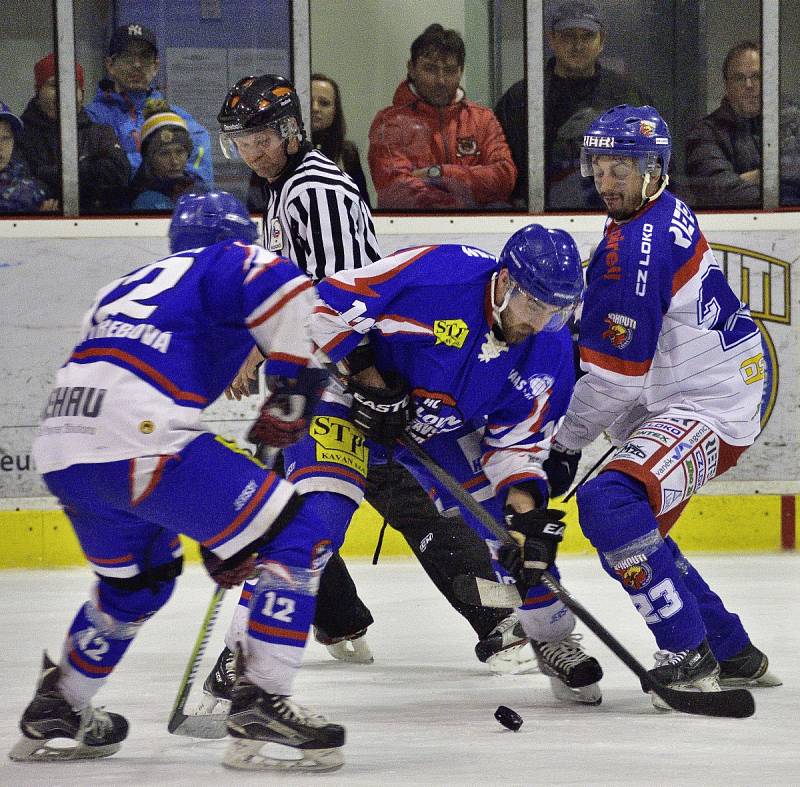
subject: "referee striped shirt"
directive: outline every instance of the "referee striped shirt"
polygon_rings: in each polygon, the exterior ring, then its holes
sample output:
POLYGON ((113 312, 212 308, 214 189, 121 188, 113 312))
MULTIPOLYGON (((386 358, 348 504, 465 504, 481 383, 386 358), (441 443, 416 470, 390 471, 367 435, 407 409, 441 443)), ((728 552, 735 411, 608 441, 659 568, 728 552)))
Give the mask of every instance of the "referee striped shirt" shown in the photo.
POLYGON ((303 272, 316 280, 343 270, 362 267, 380 258, 381 254, 369 208, 362 200, 355 182, 333 162, 317 150, 310 150, 291 174, 266 187, 266 201, 264 215, 264 247, 294 260, 303 272))

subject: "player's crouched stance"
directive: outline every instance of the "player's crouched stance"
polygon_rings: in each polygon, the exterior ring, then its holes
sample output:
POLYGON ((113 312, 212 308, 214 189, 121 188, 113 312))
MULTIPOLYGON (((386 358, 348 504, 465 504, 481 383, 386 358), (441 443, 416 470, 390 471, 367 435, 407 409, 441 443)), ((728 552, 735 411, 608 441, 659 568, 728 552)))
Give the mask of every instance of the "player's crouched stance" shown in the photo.
POLYGON ((201 429, 200 414, 228 386, 255 342, 264 355, 271 391, 251 432, 259 443, 286 448, 307 432, 310 415, 326 383, 328 373, 312 366, 312 347, 303 328, 311 312, 315 290, 294 264, 251 244, 258 233, 245 208, 229 194, 215 193, 183 196, 176 208, 170 231, 172 255, 137 270, 101 289, 83 324, 83 337, 57 375, 34 446, 34 456, 50 491, 59 498, 99 582, 73 620, 58 665, 45 656, 35 695, 19 721, 23 736, 10 752, 11 760, 32 761, 98 758, 116 753, 129 730, 124 716, 93 707, 90 701, 116 667, 142 625, 167 602, 183 566, 179 532, 199 541, 210 576, 225 588, 257 576, 229 723, 231 741, 223 763, 236 768, 292 767, 325 771, 341 766, 345 729, 296 704, 288 697, 313 613, 313 601, 330 542, 308 536, 320 527, 292 486, 231 442, 201 429), (296 759, 274 762, 258 753, 267 740, 293 747, 296 759), (68 748, 54 744, 57 738, 73 742, 68 748))

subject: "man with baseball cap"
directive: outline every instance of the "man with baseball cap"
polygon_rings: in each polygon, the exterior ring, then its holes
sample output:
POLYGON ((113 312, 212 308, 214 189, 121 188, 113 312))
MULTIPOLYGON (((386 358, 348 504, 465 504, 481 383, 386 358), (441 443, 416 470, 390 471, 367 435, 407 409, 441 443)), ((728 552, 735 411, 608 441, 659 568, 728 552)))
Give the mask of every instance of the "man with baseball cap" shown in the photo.
MULTIPOLYGON (((96 122, 109 124, 113 127, 130 162, 133 172, 141 165, 141 131, 144 120, 143 113, 145 101, 150 98, 163 99, 164 95, 153 84, 160 67, 160 62, 156 36, 152 30, 138 23, 129 23, 116 28, 110 40, 108 54, 104 62, 108 77, 100 82, 98 91, 94 99, 85 109, 96 122)), ((189 158, 189 166, 209 187, 213 185, 212 161, 209 132, 184 109, 173 104, 172 109, 186 121, 193 145, 193 150, 189 158)))
MULTIPOLYGON (((580 145, 586 117, 591 119, 606 109, 624 103, 639 105, 651 103, 648 96, 626 77, 603 66, 599 61, 605 45, 606 22, 595 0, 561 0, 547 5, 546 37, 553 54, 546 66, 544 78, 545 172, 546 206, 554 209, 579 210, 601 207, 590 181, 585 185, 580 176, 580 145)), ((512 197, 517 205, 525 206, 528 191, 527 96, 525 80, 521 80, 513 85, 500 99, 495 110, 506 135, 519 174, 512 197)))

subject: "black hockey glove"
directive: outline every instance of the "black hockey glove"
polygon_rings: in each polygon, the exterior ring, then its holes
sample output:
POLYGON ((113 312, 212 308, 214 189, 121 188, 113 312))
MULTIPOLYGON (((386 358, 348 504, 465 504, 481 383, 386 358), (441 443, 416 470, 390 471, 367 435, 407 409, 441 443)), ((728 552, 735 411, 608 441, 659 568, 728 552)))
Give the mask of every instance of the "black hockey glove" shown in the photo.
POLYGON ((565 515, 564 511, 553 509, 535 509, 525 513, 519 513, 508 510, 506 514, 506 528, 516 544, 504 544, 499 548, 498 560, 516 580, 526 587, 531 587, 540 583, 542 572, 552 565, 555 559, 558 545, 562 540, 565 524, 561 521, 565 515))
POLYGON ((400 377, 392 374, 384 377, 386 388, 378 388, 361 384, 350 378, 347 390, 354 397, 350 410, 350 419, 364 432, 365 436, 383 444, 390 445, 404 434, 411 421, 411 400, 408 387, 400 377))
POLYGON ((282 449, 292 445, 303 437, 307 431, 312 414, 326 386, 329 375, 328 370, 307 368, 300 371, 296 379, 281 377, 267 377, 267 385, 271 392, 262 405, 259 415, 248 432, 247 439, 253 443, 282 449))
POLYGON ((566 493, 573 482, 576 475, 581 456, 581 451, 574 451, 567 449, 558 449, 551 447, 548 459, 544 461, 542 468, 546 471, 551 497, 561 497, 566 493))

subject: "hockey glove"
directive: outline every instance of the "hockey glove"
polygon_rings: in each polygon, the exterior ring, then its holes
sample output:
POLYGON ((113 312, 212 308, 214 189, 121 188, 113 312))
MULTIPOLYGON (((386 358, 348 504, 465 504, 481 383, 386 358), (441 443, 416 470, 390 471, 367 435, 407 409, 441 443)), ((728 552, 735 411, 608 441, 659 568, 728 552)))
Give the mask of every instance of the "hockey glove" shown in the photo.
POLYGON ((365 436, 385 445, 390 445, 404 434, 411 421, 411 401, 407 384, 397 375, 392 374, 385 377, 386 388, 378 388, 362 384, 350 379, 347 390, 353 397, 350 413, 350 420, 364 432, 365 436))
POLYGON ((575 478, 581 457, 581 451, 574 451, 561 447, 557 449, 554 445, 550 450, 549 458, 543 462, 543 469, 546 471, 551 497, 560 497, 566 493, 575 478))
POLYGON ((267 384, 271 392, 262 405, 259 415, 248 432, 247 439, 253 443, 282 449, 294 444, 305 435, 313 412, 326 386, 329 374, 326 369, 301 369, 296 379, 281 377, 267 377, 267 384))
POLYGON ((224 561, 217 556, 210 550, 201 545, 200 549, 202 560, 207 571, 213 580, 223 588, 229 589, 256 575, 256 554, 239 553, 224 561))
POLYGON ((498 553, 498 560, 511 575, 524 586, 529 587, 539 584, 542 572, 552 565, 555 559, 558 545, 562 540, 565 524, 561 521, 565 515, 564 511, 553 509, 535 509, 525 513, 506 511, 506 527, 516 544, 502 544, 498 553))

